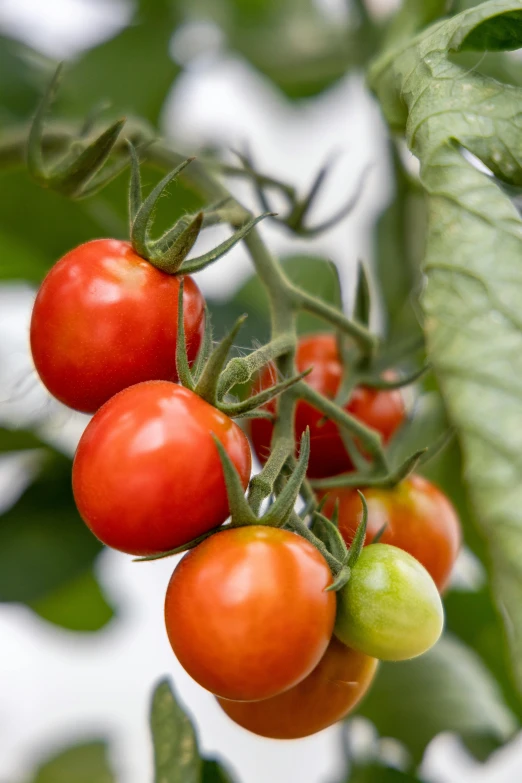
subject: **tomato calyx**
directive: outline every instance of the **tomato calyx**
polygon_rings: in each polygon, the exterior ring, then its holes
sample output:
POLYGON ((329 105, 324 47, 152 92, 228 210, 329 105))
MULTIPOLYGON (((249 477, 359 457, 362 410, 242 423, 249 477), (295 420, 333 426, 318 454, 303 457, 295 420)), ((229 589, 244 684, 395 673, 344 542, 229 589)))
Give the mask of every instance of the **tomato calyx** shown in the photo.
MULTIPOLYGON (((246 313, 238 318, 232 328, 213 349, 212 328, 210 315, 206 309, 204 338, 193 368, 189 365, 184 327, 183 298, 184 283, 181 277, 178 298, 178 339, 176 349, 176 368, 180 383, 231 418, 265 415, 259 408, 306 377, 311 369, 285 379, 262 391, 258 394, 241 401, 234 400, 228 392, 237 383, 246 382, 241 376, 237 382, 234 377, 237 372, 237 367, 243 367, 241 358, 235 357, 227 361, 237 335, 247 317, 246 313)), ((278 354, 282 349, 283 342, 277 340, 262 347, 263 355, 278 354)))
POLYGON ((146 259, 160 270, 170 274, 190 274, 199 271, 220 258, 249 233, 256 224, 273 213, 267 212, 246 221, 233 206, 232 199, 228 197, 212 204, 193 215, 184 215, 158 239, 151 239, 150 232, 157 203, 170 183, 174 181, 195 158, 189 157, 168 173, 153 189, 146 198, 142 199, 141 179, 138 156, 132 144, 129 142, 131 173, 129 196, 130 235, 133 248, 137 254, 146 259), (208 252, 198 257, 186 260, 201 232, 205 228, 222 222, 226 222, 237 226, 236 231, 226 240, 208 252))
POLYGON ((29 173, 39 184, 62 194, 72 199, 80 199, 93 195, 128 166, 128 157, 120 158, 102 171, 118 140, 126 119, 121 118, 114 122, 93 139, 88 139, 96 113, 86 121, 78 136, 59 160, 48 162, 44 161, 43 148, 44 119, 52 104, 59 86, 63 66, 60 62, 37 110, 30 129, 27 150, 27 160, 29 173))

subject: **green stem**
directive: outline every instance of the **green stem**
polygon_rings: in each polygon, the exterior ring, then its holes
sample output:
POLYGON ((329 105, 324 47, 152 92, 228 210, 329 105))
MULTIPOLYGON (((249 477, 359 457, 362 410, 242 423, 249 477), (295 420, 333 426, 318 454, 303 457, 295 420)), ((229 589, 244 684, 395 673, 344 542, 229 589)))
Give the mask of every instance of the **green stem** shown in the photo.
POLYGON ((218 398, 222 399, 236 384, 244 384, 251 380, 258 371, 271 362, 293 349, 295 339, 293 333, 284 333, 262 346, 245 357, 235 357, 229 361, 221 376, 218 389, 218 398))
POLYGON ((305 400, 327 416, 327 417, 346 429, 350 435, 358 438, 363 449, 373 457, 376 469, 388 474, 388 466, 380 434, 365 425, 358 419, 350 414, 335 403, 302 381, 295 389, 300 398, 305 400))
POLYGON ((291 293, 294 305, 294 307, 305 310, 313 314, 318 316, 358 342, 362 350, 366 354, 373 354, 377 346, 378 338, 369 331, 364 325, 346 317, 342 311, 323 301, 314 297, 306 292, 292 286, 291 293))
POLYGON ((331 554, 323 543, 306 525, 295 512, 291 516, 288 524, 294 531, 308 541, 319 550, 328 564, 334 576, 341 570, 342 564, 331 554))

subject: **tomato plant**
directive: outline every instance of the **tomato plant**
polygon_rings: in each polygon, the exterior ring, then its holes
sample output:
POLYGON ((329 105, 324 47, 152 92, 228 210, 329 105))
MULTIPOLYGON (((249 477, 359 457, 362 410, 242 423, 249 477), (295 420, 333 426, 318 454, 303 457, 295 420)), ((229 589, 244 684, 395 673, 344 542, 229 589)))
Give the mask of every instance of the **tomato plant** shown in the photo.
MULTIPOLYGON (((136 383, 149 380, 177 380, 176 366, 177 320, 179 278, 162 272, 136 253, 128 242, 110 239, 89 241, 72 250, 59 260, 46 276, 38 292, 32 314, 30 334, 32 355, 38 374, 49 391, 59 400, 73 409, 92 413, 116 393, 136 383)), ((183 303, 184 323, 189 361, 194 361, 200 346, 204 325, 204 300, 195 282, 188 275, 184 280, 183 303)))
POLYGON ((306 678, 288 690, 271 698, 254 702, 240 702, 218 698, 218 702, 226 714, 239 725, 256 734, 273 739, 297 739, 316 733, 342 719, 354 709, 371 685, 378 664, 377 660, 347 647, 333 636, 325 653, 316 667, 306 678))
POLYGON ((332 581, 328 565, 314 546, 292 532, 259 525, 250 525, 218 533, 205 541, 184 557, 174 571, 168 587, 165 604, 166 628, 173 650, 181 664, 198 683, 215 694, 228 699, 250 701, 269 698, 290 688, 310 674, 325 652, 332 634, 336 608, 335 594, 324 590, 332 581))
POLYGON ((251 456, 247 438, 237 424, 186 388, 166 381, 150 381, 127 388, 111 399, 95 414, 80 440, 73 464, 73 492, 79 512, 94 534, 108 546, 134 555, 149 555, 179 547, 223 522, 230 513, 221 463, 212 433, 220 440, 237 470, 244 488, 250 478, 251 456))
MULTIPOLYGON (((441 591, 446 587, 460 546, 461 536, 460 524, 456 511, 445 494, 429 480, 417 474, 412 474, 394 488, 363 488, 368 507, 368 517, 366 543, 370 544, 378 533, 384 528, 380 542, 393 545, 409 553, 424 565, 441 591)), ((338 501, 339 505, 339 528, 347 545, 351 543, 361 517, 361 503, 356 491, 347 487, 328 491, 327 500, 323 509, 325 514, 330 515, 338 501)))
POLYGON ((353 648, 382 660, 403 660, 415 657, 427 651, 439 638, 443 625, 443 610, 439 594, 435 584, 427 571, 415 558, 398 548, 387 544, 373 544, 364 548, 352 570, 351 578, 338 594, 338 609, 335 632, 339 639, 353 648))
MULTIPOLYGON (((309 426, 311 435, 311 450, 308 471, 310 477, 318 478, 335 475, 353 469, 353 463, 346 450, 337 424, 330 420, 325 420, 324 414, 305 401, 300 400, 295 409, 295 429, 298 438, 309 426)), ((300 339, 297 346, 296 365, 299 372, 312 369, 305 382, 330 399, 334 399, 342 381, 343 370, 334 333, 310 335, 300 339)), ((367 425, 377 430, 387 442, 405 418, 404 402, 400 390, 379 390, 357 385, 344 408, 367 425)), ((251 435, 254 448, 260 460, 265 462, 270 451, 273 424, 264 418, 251 421, 251 435)), ((278 377, 274 365, 269 365, 262 372, 255 388, 259 390, 272 385, 278 377)), ((273 412, 276 408, 272 403, 270 408, 273 412)))

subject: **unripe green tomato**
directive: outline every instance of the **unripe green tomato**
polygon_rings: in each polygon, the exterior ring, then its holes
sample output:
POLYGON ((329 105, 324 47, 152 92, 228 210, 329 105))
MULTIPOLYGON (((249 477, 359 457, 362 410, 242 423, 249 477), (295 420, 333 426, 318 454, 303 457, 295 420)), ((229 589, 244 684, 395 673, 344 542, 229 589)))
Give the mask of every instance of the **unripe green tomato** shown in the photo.
POLYGON ((383 660, 399 661, 413 658, 425 652, 435 644, 442 631, 444 619, 442 603, 435 583, 425 568, 407 552, 388 544, 373 544, 364 548, 353 568, 349 581, 338 593, 338 603, 335 634, 345 644, 370 656, 383 660))

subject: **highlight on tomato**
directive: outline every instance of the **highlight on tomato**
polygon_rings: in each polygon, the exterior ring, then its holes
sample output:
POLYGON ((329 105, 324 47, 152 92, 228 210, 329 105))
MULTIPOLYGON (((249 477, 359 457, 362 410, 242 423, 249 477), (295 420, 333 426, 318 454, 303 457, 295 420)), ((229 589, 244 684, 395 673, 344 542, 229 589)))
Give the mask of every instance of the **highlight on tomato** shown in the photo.
POLYGON ((166 381, 150 381, 125 389, 106 403, 90 421, 79 443, 73 465, 73 493, 79 512, 93 533, 106 545, 134 555, 150 555, 177 548, 224 522, 229 514, 229 505, 221 462, 213 435, 219 439, 239 474, 243 487, 247 487, 251 469, 251 453, 247 438, 235 422, 186 388, 166 381))
MULTIPOLYGON (((337 425, 308 403, 302 400, 297 403, 295 417, 296 441, 309 426, 311 442, 308 474, 312 479, 331 476, 354 469, 353 463, 347 452, 337 425)), ((301 372, 313 368, 304 381, 330 399, 335 398, 341 384, 343 369, 334 333, 318 333, 299 339, 296 357, 297 370, 301 372)), ((355 388, 344 408, 365 424, 377 430, 386 444, 405 419, 405 404, 400 390, 378 390, 360 386, 355 388)), ((254 449, 261 462, 265 462, 270 452, 273 423, 267 419, 260 418, 250 421, 251 437, 254 449)), ((267 388, 277 382, 277 373, 274 365, 267 365, 256 382, 255 392, 267 388)), ((270 411, 275 411, 275 402, 266 406, 270 411)))
POLYGON ((378 660, 346 647, 334 635, 323 657, 313 671, 302 681, 288 690, 271 698, 254 702, 240 702, 217 698, 218 702, 226 714, 236 723, 254 734, 273 739, 297 739, 317 733, 347 716, 357 705, 366 693, 372 683, 378 664, 378 660))
POLYGON ((335 593, 324 590, 332 581, 330 569, 317 549, 300 536, 282 529, 259 525, 249 525, 218 532, 189 552, 175 568, 168 587, 165 604, 165 619, 168 636, 176 657, 193 679, 215 695, 232 700, 252 701, 270 698, 292 687, 309 675, 324 655, 332 636, 336 609, 335 593))
MULTIPOLYGON (((177 319, 180 278, 163 272, 135 253, 129 242, 110 239, 100 239, 88 242, 72 250, 59 260, 46 276, 38 292, 33 308, 30 331, 31 352, 38 375, 51 394, 63 403, 78 411, 93 413, 114 394, 136 383, 151 380, 177 380, 175 361, 177 337, 177 319)), ((204 329, 204 299, 195 281, 185 276, 183 298, 184 325, 189 362, 194 361, 200 346, 204 329)))
POLYGON ((335 630, 337 637, 345 644, 368 655, 384 660, 398 661, 412 658, 422 654, 432 647, 441 635, 444 619, 442 604, 436 585, 424 566, 406 552, 394 546, 378 543, 363 548, 359 557, 352 569, 349 581, 338 593, 338 607, 335 630))
MULTIPOLYGON (((448 583, 461 543, 461 526, 455 509, 445 494, 429 480, 413 473, 394 488, 362 488, 368 507, 368 517, 365 543, 370 544, 378 533, 385 528, 379 542, 393 545, 411 554, 428 570, 439 590, 443 590, 448 583)), ((321 493, 328 496, 322 511, 330 517, 337 502, 339 506, 338 526, 345 542, 350 545, 362 515, 361 503, 356 490, 349 488, 337 488, 321 493)))

